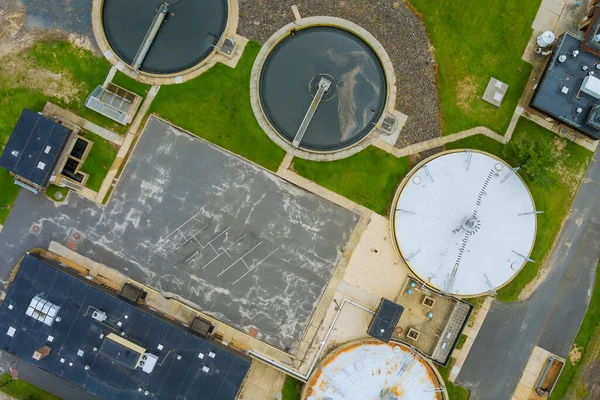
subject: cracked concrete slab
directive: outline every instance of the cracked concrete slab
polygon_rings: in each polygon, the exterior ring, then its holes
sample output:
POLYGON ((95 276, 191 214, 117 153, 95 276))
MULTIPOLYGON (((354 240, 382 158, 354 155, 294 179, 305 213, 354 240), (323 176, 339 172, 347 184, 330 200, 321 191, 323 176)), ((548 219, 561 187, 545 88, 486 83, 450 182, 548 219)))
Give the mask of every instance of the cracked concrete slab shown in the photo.
POLYGON ((47 247, 51 239, 68 246, 78 232, 77 252, 120 271, 135 280, 195 304, 203 311, 245 332, 256 329, 258 338, 278 348, 292 352, 296 347, 358 221, 358 215, 304 190, 251 163, 177 129, 158 119, 151 118, 127 166, 109 205, 105 208, 73 195, 65 206, 57 207, 43 197, 21 192, 0 236, 0 278, 5 284, 13 266, 24 253, 34 247, 47 247), (42 227, 36 234, 29 232, 33 224, 42 227))

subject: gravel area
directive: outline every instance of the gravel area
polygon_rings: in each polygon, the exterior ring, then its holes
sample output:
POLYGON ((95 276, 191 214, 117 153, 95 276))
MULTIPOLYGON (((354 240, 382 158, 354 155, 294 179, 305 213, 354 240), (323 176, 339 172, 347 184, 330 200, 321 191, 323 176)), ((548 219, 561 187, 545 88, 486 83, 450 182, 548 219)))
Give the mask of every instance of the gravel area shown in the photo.
POLYGON ((91 20, 92 0, 0 0, 0 57, 23 50, 39 40, 68 40, 76 45, 90 50, 99 55, 100 52, 96 45, 93 33, 91 20))
POLYGON ((430 50, 431 46, 423 23, 402 1, 388 0, 373 0, 367 1, 347 0, 343 1, 321 0, 292 1, 280 0, 240 0, 240 18, 238 34, 263 43, 277 30, 294 19, 291 6, 296 4, 302 17, 325 15, 346 19, 359 25, 366 29, 381 42, 391 58, 397 77, 398 93, 395 108, 408 116, 408 120, 396 144, 400 147, 439 137, 441 132, 439 104, 436 77, 435 60, 430 50))

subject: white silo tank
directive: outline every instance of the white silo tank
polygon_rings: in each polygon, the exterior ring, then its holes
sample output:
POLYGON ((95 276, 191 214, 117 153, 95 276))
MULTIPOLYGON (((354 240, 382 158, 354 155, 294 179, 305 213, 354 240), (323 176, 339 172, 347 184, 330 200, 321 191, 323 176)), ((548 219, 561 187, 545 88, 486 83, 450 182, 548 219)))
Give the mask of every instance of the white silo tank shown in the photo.
POLYGON ((545 31, 537 37, 536 42, 539 47, 544 48, 550 46, 554 43, 555 39, 555 34, 551 31, 545 31))

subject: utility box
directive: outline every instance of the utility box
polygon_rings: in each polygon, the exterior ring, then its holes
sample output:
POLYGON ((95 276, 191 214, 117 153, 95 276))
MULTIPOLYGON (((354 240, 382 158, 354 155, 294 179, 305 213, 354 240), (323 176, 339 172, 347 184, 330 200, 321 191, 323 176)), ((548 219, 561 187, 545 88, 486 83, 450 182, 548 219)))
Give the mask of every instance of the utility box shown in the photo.
POLYGON ((600 99, 600 80, 594 76, 590 75, 585 77, 581 86, 581 91, 595 98, 596 99, 600 99))

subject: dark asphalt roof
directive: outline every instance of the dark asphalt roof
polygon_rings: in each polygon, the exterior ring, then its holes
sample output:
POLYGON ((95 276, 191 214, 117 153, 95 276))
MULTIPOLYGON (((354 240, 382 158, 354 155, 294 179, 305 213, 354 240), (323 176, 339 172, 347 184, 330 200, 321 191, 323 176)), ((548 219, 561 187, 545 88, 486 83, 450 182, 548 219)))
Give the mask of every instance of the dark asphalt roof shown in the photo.
POLYGON ((234 399, 250 366, 250 359, 210 341, 205 340, 146 310, 122 300, 78 277, 67 273, 38 255, 26 255, 7 293, 6 298, 0 309, 0 348, 101 398, 114 399, 234 399), (124 352, 125 347, 135 350, 140 348, 157 357, 157 363, 151 373, 144 372, 141 367, 131 369, 128 356, 123 360, 117 360, 119 345, 124 352), (26 314, 31 301, 37 295, 59 307, 58 318, 49 325, 26 314), (33 353, 44 346, 51 347, 50 354, 38 361, 32 358, 33 353), (101 322, 91 317, 94 311, 106 313, 106 319, 101 322), (115 343, 115 338, 123 343, 115 343))
POLYGON ((70 133, 69 129, 43 116, 28 109, 24 109, 0 158, 0 166, 42 187, 47 185, 53 170, 58 160, 70 133))
POLYGON ((600 100, 580 90, 583 81, 590 73, 599 78, 600 70, 596 67, 600 62, 600 58, 580 47, 582 39, 571 34, 567 33, 560 37, 555 47, 554 52, 539 83, 531 103, 532 107, 548 115, 570 127, 594 139, 600 139, 600 131, 588 122, 588 118, 594 105, 600 104, 600 100), (558 58, 563 55, 567 56, 563 63, 558 58), (571 56, 575 50, 580 51, 576 57, 571 56), (566 94, 561 91, 565 86, 569 90, 566 94))
POLYGON ((367 333, 371 336, 388 344, 392 336, 400 318, 404 310, 404 307, 387 299, 383 298, 380 303, 379 307, 368 328, 367 333))

